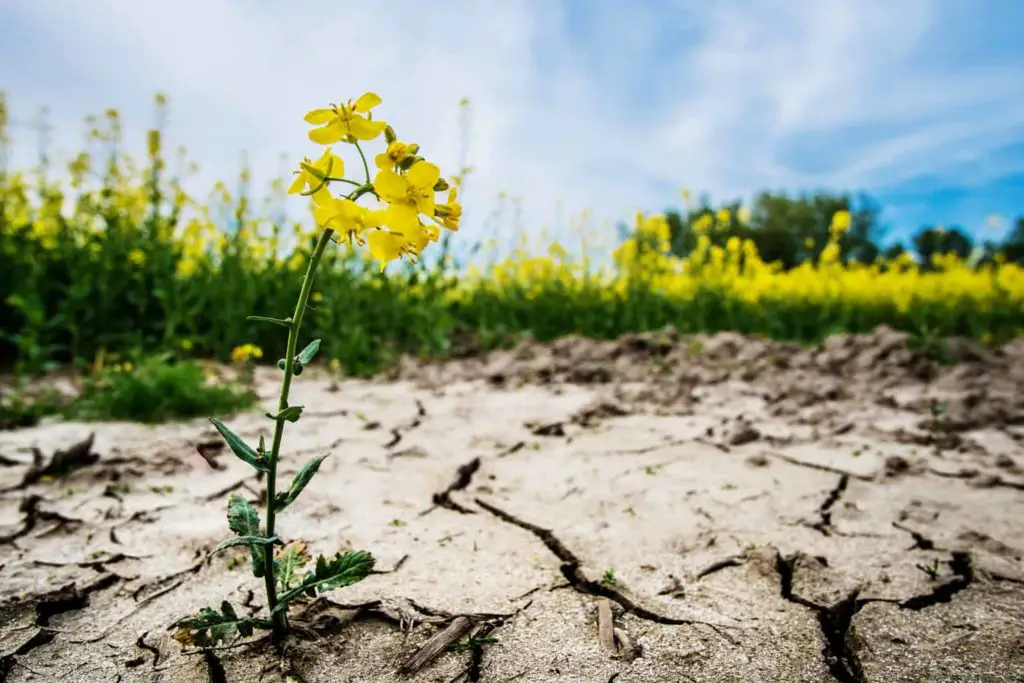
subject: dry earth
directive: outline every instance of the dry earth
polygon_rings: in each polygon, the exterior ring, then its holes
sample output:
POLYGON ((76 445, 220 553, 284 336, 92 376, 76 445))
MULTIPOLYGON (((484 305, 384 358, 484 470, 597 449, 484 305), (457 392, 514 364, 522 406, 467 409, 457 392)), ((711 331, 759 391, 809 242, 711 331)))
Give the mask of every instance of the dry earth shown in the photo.
MULTIPOLYGON (((911 350, 903 336, 883 328, 871 336, 835 337, 815 350, 722 334, 702 339, 643 334, 608 343, 571 339, 437 365, 405 364, 388 381, 362 382, 303 376, 294 386, 293 402, 308 407, 300 424, 288 428, 283 476, 286 482, 306 458, 330 450, 318 476, 280 521, 279 534, 325 553, 347 548, 373 551, 379 570, 364 581, 303 605, 293 621, 305 629, 278 655, 266 642, 199 654, 182 648, 168 630, 176 620, 228 597, 241 611, 258 612, 262 585, 230 551, 207 561, 208 552, 229 533, 223 516, 230 491, 258 500, 261 485, 202 420, 151 428, 128 424, 49 424, 0 436, 0 681, 308 681, 582 681, 627 683, 653 681, 1022 681, 1024 669, 1024 339, 990 352, 961 341, 949 344, 957 364, 938 366, 911 350), (422 647, 457 638, 461 646, 426 659, 422 647), (75 469, 61 480, 42 476, 53 463, 75 469), (945 401, 946 411, 934 417, 933 401, 945 401)), ((271 422, 252 413, 227 423, 253 441, 271 422)), ((276 371, 257 375, 268 408, 276 392, 276 371)))

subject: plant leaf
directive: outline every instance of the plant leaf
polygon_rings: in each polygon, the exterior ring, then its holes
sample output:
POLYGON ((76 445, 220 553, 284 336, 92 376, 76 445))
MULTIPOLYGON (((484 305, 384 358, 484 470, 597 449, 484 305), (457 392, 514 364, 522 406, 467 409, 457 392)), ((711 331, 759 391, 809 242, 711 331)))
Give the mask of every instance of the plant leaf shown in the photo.
POLYGON ((299 495, 317 472, 321 464, 330 454, 324 454, 313 458, 305 464, 295 476, 288 490, 275 496, 274 506, 276 511, 279 512, 296 500, 299 495))
MULTIPOLYGON (((240 537, 260 537, 260 523, 258 513, 249 502, 237 493, 232 493, 229 499, 228 514, 229 528, 240 537)), ((259 578, 265 576, 265 548, 261 545, 249 544, 252 563, 252 571, 255 577, 259 578)))
POLYGON ((297 422, 303 410, 303 406, 290 406, 276 415, 266 414, 269 418, 276 421, 280 420, 284 420, 292 423, 297 422))
POLYGON ((280 542, 280 538, 277 536, 267 537, 255 535, 248 535, 244 536, 238 536, 226 539, 219 544, 210 553, 211 556, 227 548, 241 545, 258 546, 265 546, 274 544, 280 542))
POLYGON ((179 621, 173 638, 185 645, 192 645, 204 648, 216 646, 219 642, 228 642, 237 634, 244 637, 251 636, 255 627, 268 629, 273 626, 265 620, 248 617, 240 617, 229 602, 224 600, 219 611, 209 607, 202 608, 197 616, 179 621))
POLYGON ((281 326, 289 329, 292 327, 292 323, 291 319, 284 319, 262 316, 247 316, 246 320, 260 322, 264 322, 281 326))
POLYGON ((296 583, 301 580, 302 569, 307 565, 312 558, 308 552, 308 547, 306 543, 301 541, 295 541, 276 551, 277 558, 274 565, 275 576, 277 580, 279 594, 283 593, 293 588, 296 583))
POLYGON ((308 365, 316 355, 319 349, 321 343, 321 339, 315 339, 307 345, 298 355, 297 360, 304 365, 308 365))
POLYGON ((235 455, 258 471, 264 472, 268 472, 269 468, 266 462, 249 446, 244 441, 217 419, 213 418, 209 418, 211 422, 225 440, 235 455))
POLYGON ((287 607, 288 602, 304 592, 312 597, 333 589, 354 584, 364 579, 373 569, 376 560, 370 554, 364 551, 337 553, 330 561, 323 555, 318 556, 314 571, 306 574, 300 584, 279 597, 279 603, 274 609, 275 613, 287 607))

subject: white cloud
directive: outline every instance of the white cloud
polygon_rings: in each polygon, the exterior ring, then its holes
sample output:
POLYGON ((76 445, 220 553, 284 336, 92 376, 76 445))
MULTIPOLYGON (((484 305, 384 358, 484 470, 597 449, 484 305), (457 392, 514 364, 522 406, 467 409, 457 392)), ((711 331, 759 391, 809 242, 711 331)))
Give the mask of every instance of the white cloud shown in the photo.
POLYGON ((559 199, 569 215, 590 207, 599 218, 625 218, 638 208, 656 210, 676 200, 676 188, 684 186, 725 199, 767 188, 835 187, 868 188, 961 167, 1008 143, 1024 124, 1024 87, 1013 62, 953 71, 935 68, 928 60, 942 16, 940 0, 740 0, 736 2, 558 3, 553 0, 360 3, 330 0, 292 4, 226 0, 180 0, 176 3, 54 0, 2 9, 33 42, 18 72, 2 73, 16 109, 50 103, 62 148, 76 150, 81 117, 112 105, 122 109, 133 148, 141 150, 155 90, 171 94, 171 141, 186 144, 203 167, 202 185, 236 176, 241 150, 247 149, 259 182, 278 174, 281 151, 293 160, 315 152, 300 118, 306 110, 373 90, 385 97, 381 115, 445 169, 456 170, 459 154, 458 100, 467 95, 473 104, 466 230, 470 239, 479 238, 498 191, 523 197, 526 226, 550 225, 559 199), (814 174, 793 163, 792 146, 826 160, 814 174), (846 130, 877 125, 881 133, 847 144, 846 130), (821 149, 803 149, 818 140, 821 149))

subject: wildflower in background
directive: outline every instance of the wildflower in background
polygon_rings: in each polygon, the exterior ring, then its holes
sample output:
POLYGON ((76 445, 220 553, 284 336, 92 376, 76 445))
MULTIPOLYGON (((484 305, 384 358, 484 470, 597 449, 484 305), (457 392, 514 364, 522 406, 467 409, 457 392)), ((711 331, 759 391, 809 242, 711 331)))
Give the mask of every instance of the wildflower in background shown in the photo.
POLYGON ((236 363, 245 363, 250 360, 263 358, 263 352, 259 347, 250 343, 234 347, 231 352, 231 360, 236 363))
POLYGON ((347 137, 364 141, 373 140, 381 134, 387 124, 383 121, 373 121, 366 115, 383 100, 377 95, 367 92, 355 101, 340 105, 333 105, 329 108, 315 109, 306 114, 305 121, 310 124, 322 126, 308 132, 309 139, 319 144, 332 144, 340 141, 347 137))
POLYGON ((177 265, 176 274, 180 277, 185 278, 192 277, 198 269, 198 263, 195 258, 185 257, 180 259, 177 265))
POLYGON ((717 212, 716 216, 718 223, 722 224, 726 224, 730 223, 731 217, 731 212, 727 209, 721 209, 717 212))
POLYGON ((129 361, 125 361, 120 367, 123 372, 128 373, 132 372, 134 368, 133 364, 129 361))
POLYGON ((191 339, 186 338, 182 339, 179 345, 182 351, 188 352, 191 351, 194 345, 191 339))
POLYGON ((710 213, 703 213, 694 221, 693 228, 695 234, 700 235, 706 234, 712 226, 712 218, 710 213))
POLYGON ((137 267, 141 267, 145 263, 146 259, 145 253, 141 250, 136 248, 130 251, 128 255, 128 259, 133 265, 137 267))

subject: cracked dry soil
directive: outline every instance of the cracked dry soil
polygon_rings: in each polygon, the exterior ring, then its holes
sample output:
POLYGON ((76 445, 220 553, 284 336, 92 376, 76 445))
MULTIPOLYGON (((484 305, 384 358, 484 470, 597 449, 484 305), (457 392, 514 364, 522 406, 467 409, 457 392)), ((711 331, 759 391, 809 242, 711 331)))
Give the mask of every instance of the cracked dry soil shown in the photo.
MULTIPOLYGON (((280 655, 266 644, 240 645, 210 653, 183 651, 168 629, 178 619, 227 598, 240 610, 259 611, 261 585, 229 551, 206 562, 207 553, 228 533, 224 516, 229 492, 258 499, 262 484, 228 453, 205 420, 162 426, 55 423, 0 436, 0 681, 363 681, 814 681, 850 683, 913 681, 1022 681, 1024 672, 1024 339, 994 351, 951 341, 952 365, 936 365, 911 349, 903 336, 882 328, 873 335, 836 337, 811 350, 724 334, 698 339, 644 334, 604 343, 570 339, 436 365, 405 364, 386 381, 332 383, 328 377, 302 377, 292 394, 308 411, 287 436, 282 475, 287 480, 306 458, 330 450, 319 475, 279 521, 282 538, 306 540, 315 552, 366 548, 378 557, 378 571, 361 583, 300 606, 292 620, 301 630, 280 655)), ((272 425, 257 412, 227 422, 251 440, 272 425)), ((271 369, 258 374, 261 395, 272 404, 278 376, 271 369)))

